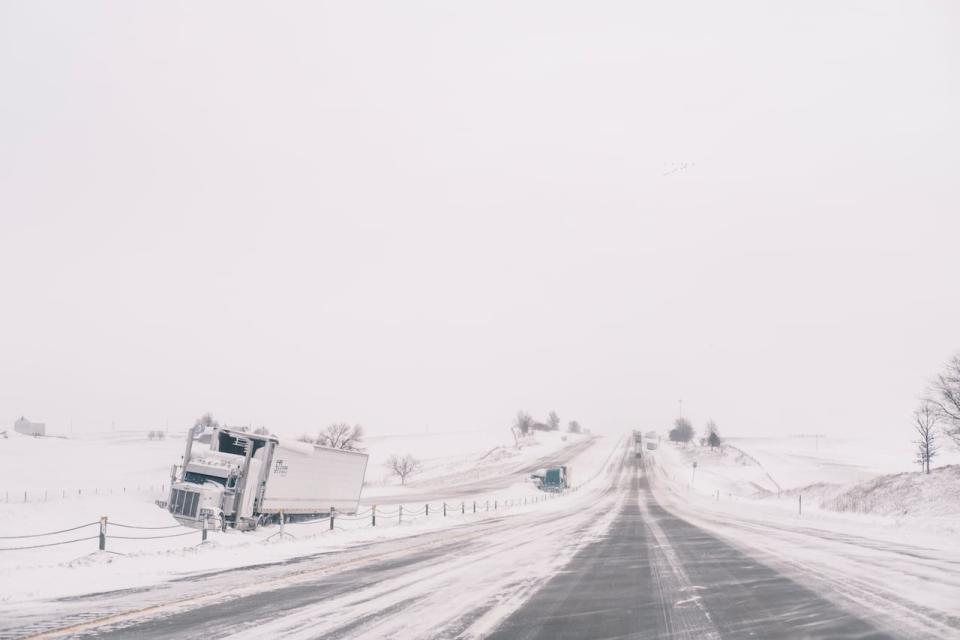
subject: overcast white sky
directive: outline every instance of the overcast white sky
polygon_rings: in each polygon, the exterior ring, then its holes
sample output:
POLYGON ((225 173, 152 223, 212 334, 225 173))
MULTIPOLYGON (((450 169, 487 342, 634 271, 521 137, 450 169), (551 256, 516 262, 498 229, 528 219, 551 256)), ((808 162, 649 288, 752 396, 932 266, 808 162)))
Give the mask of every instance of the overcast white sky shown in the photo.
POLYGON ((960 158, 960 6, 952 2, 514 2, 60 3, 1 0, 0 22, 0 421, 9 423, 22 414, 58 429, 184 427, 205 410, 229 422, 307 431, 335 420, 361 421, 370 433, 507 427, 519 408, 541 417, 551 410, 596 429, 665 427, 676 416, 679 398, 698 430, 711 415, 725 434, 876 432, 909 439, 909 416, 926 381, 960 345, 960 158))

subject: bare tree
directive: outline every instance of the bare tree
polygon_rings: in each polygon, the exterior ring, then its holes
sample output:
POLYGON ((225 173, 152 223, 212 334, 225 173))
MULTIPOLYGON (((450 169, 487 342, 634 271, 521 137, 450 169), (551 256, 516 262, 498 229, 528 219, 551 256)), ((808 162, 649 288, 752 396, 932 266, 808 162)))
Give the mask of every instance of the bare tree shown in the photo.
POLYGON ((394 475, 401 479, 401 483, 403 486, 408 475, 412 475, 419 471, 421 467, 421 462, 413 456, 409 454, 400 455, 392 454, 383 465, 394 475))
POLYGON ((711 450, 715 448, 720 447, 722 443, 720 438, 718 432, 714 430, 715 431, 711 431, 707 440, 708 443, 711 448, 711 450))
POLYGON ((715 433, 719 435, 719 430, 717 425, 713 419, 709 419, 705 426, 704 431, 705 436, 708 440, 711 434, 715 433))
POLYGON ((941 411, 937 405, 929 401, 923 401, 918 409, 914 412, 913 419, 914 429, 918 437, 915 441, 917 448, 917 461, 925 472, 929 475, 931 461, 936 455, 938 450, 937 437, 937 428, 941 411))
POLYGON ((669 433, 669 440, 686 444, 692 440, 694 436, 694 430, 690 421, 685 418, 679 418, 675 420, 674 426, 669 433))
POLYGON ((526 435, 530 432, 533 422, 533 420, 531 416, 525 412, 519 411, 516 417, 514 425, 521 435, 526 435))
POLYGON ((201 427, 205 430, 209 428, 215 428, 221 426, 213 417, 211 413, 207 412, 195 421, 195 427, 201 427))
POLYGON ((580 424, 576 421, 571 421, 568 425, 568 432, 578 434, 582 433, 582 428, 580 424))
POLYGON ((352 451, 362 451, 362 441, 364 434, 362 426, 358 424, 352 426, 344 422, 330 424, 326 429, 318 434, 317 443, 323 446, 338 449, 352 451))
POLYGON ((960 353, 953 356, 946 366, 943 372, 936 377, 931 386, 929 401, 936 407, 939 420, 945 423, 945 433, 960 447, 960 353))
POLYGON ((555 411, 551 411, 548 416, 547 423, 549 430, 554 431, 559 431, 561 421, 558 415, 555 411))

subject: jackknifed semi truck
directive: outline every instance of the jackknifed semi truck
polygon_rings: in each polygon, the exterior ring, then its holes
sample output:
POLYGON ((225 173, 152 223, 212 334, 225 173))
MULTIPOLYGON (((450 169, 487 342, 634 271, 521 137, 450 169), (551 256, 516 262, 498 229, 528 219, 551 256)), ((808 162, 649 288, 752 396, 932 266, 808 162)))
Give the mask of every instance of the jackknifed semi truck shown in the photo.
POLYGON ((199 528, 233 528, 247 530, 284 518, 287 522, 324 516, 334 511, 341 513, 356 513, 369 455, 364 453, 328 448, 309 443, 284 441, 273 435, 259 435, 240 430, 221 427, 212 428, 212 433, 204 434, 201 426, 188 431, 182 464, 172 466, 171 487, 167 508, 177 521, 184 525, 199 528))

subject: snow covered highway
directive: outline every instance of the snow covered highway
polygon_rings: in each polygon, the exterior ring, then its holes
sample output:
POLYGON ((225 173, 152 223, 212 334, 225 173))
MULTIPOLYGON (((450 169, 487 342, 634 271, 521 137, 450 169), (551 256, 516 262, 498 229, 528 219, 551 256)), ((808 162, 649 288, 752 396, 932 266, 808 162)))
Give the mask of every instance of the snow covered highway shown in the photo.
POLYGON ((375 497, 365 497, 360 502, 365 505, 390 505, 420 501, 427 502, 439 499, 455 500, 488 493, 508 488, 512 484, 525 481, 532 472, 542 468, 566 463, 574 459, 596 443, 596 438, 590 438, 574 441, 553 452, 547 454, 533 460, 522 461, 505 469, 497 468, 485 477, 464 481, 463 472, 433 478, 421 488, 408 493, 375 497))
MULTIPOLYGON (((694 513, 682 516, 656 475, 629 454, 628 448, 616 447, 594 481, 563 498, 441 529, 248 567, 193 574, 153 586, 49 601, 41 608, 5 611, 0 633, 3 638, 261 638, 658 638, 942 638, 960 634, 960 619, 932 611, 890 612, 891 602, 862 595, 859 601, 815 585, 828 574, 818 567, 808 581, 797 564, 767 562, 768 553, 732 544, 694 513)), ((950 584, 949 565, 926 566, 928 580, 950 584)), ((798 528, 764 534, 770 541, 811 534, 798 528)), ((731 518, 713 518, 728 527, 736 526, 731 518)))

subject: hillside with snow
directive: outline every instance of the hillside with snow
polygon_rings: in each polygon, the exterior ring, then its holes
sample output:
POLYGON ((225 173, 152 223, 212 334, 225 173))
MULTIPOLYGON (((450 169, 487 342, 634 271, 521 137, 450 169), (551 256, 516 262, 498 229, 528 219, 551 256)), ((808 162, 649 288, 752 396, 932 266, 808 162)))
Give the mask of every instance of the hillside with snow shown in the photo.
POLYGON ((924 474, 912 463, 910 442, 879 443, 868 439, 789 438, 729 438, 718 448, 668 443, 657 452, 655 470, 674 490, 692 496, 711 497, 717 504, 734 503, 755 509, 767 508, 789 513, 804 513, 805 518, 866 517, 873 525, 928 527, 944 531, 960 530, 960 452, 945 446, 936 459, 931 474, 924 474))

